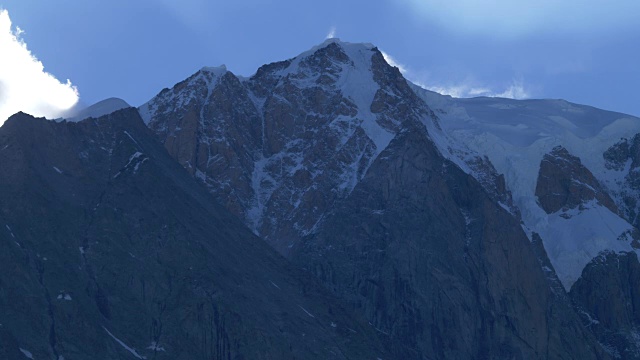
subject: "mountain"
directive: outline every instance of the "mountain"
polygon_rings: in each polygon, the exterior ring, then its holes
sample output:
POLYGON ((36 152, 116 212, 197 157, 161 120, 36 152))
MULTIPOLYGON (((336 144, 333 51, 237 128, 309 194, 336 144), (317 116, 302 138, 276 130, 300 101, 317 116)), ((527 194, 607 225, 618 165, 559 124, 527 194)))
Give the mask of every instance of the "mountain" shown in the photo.
POLYGON ((570 295, 585 325, 594 331, 607 352, 615 358, 640 359, 640 324, 633 295, 640 289, 640 282, 622 263, 634 269, 640 249, 638 210, 639 187, 638 176, 638 142, 640 138, 640 119, 629 115, 602 110, 561 100, 518 100, 487 98, 456 99, 429 92, 414 85, 417 94, 434 108, 446 133, 480 155, 487 157, 499 173, 504 175, 507 188, 511 191, 515 203, 522 215, 523 226, 530 238, 538 233, 562 285, 570 295), (612 298, 627 304, 621 307, 611 303, 612 298), (607 318, 625 318, 624 322, 606 321, 607 318))
POLYGON ((130 107, 128 103, 122 99, 118 98, 110 98, 103 100, 84 108, 82 108, 74 112, 69 116, 63 119, 59 119, 58 122, 63 120, 77 122, 85 119, 90 117, 97 118, 102 116, 107 115, 118 110, 130 107))
POLYGON ((68 121, 52 122, 18 113, 0 128, 0 323, 0 358, 310 359, 451 359, 640 359, 640 215, 640 118, 558 100, 458 99, 433 93, 407 81, 375 46, 330 39, 293 58, 261 66, 251 77, 238 76, 222 67, 206 67, 134 110, 118 99, 107 99, 68 121))
MULTIPOLYGON (((252 77, 238 77, 223 67, 202 69, 170 89, 165 89, 139 109, 142 117, 173 157, 192 175, 208 188, 213 197, 294 264, 314 275, 387 338, 412 350, 412 358, 605 358, 622 354, 621 347, 631 343, 633 330, 619 328, 615 321, 603 332, 591 331, 588 321, 599 305, 585 295, 606 296, 593 283, 597 276, 580 277, 607 250, 618 256, 635 255, 636 227, 628 215, 636 209, 624 202, 624 194, 632 198, 633 178, 628 166, 607 172, 603 154, 623 137, 631 138, 639 123, 632 117, 554 100, 522 101, 503 99, 455 99, 426 91, 406 81, 398 69, 387 64, 380 51, 371 44, 353 44, 330 39, 299 56, 260 67, 252 77), (625 331, 625 342, 612 343, 603 333, 625 331), (581 291, 570 290, 577 280, 592 283, 581 291)), ((628 164, 635 155, 635 147, 628 141, 615 149, 615 164, 628 164)), ((626 290, 637 288, 631 278, 619 288, 626 290)))
MULTIPOLYGON (((567 291, 580 276, 583 268, 602 250, 633 251, 635 238, 631 235, 638 224, 631 217, 622 195, 629 192, 629 187, 623 179, 632 169, 612 168, 604 154, 622 138, 631 137, 640 131, 640 119, 627 115, 605 111, 560 100, 517 100, 486 98, 456 99, 445 97, 416 88, 417 92, 434 107, 446 132, 471 149, 488 158, 500 174, 504 174, 507 187, 513 194, 514 201, 520 210, 528 232, 536 232, 541 235, 548 253, 567 291), (561 207, 545 205, 554 196, 561 207), (557 182, 553 186, 546 179, 557 182)), ((618 161, 626 162, 626 158, 618 161)))
POLYGON ((404 350, 388 342, 310 276, 290 264, 219 204, 171 157, 144 124, 135 108, 127 108, 102 117, 75 122, 53 122, 19 113, 8 119, 0 129, 0 224, 0 359, 294 359, 401 358, 404 350))
MULTIPOLYGON (((490 164, 477 157, 467 156, 467 163, 451 153, 435 116, 427 105, 418 98, 398 71, 389 66, 371 44, 350 44, 331 39, 293 59, 262 66, 250 79, 238 77, 224 68, 204 68, 171 89, 165 89, 139 109, 146 124, 158 135, 168 150, 188 171, 207 185, 216 198, 284 255, 303 237, 313 232, 336 202, 348 196, 373 162, 401 129, 403 118, 414 118, 433 130, 432 138, 444 143, 441 147, 447 156, 469 171, 475 170, 486 185, 494 188, 499 181, 490 164)), ((494 191, 506 204, 510 201, 507 195, 494 191)))

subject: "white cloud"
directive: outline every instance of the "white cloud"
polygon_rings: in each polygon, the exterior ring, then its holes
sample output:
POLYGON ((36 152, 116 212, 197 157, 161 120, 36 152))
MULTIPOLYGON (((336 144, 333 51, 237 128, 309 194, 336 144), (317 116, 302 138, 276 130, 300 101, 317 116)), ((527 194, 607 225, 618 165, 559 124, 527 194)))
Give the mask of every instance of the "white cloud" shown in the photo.
POLYGON ((329 31, 325 38, 326 39, 328 39, 335 38, 336 34, 336 27, 334 26, 332 26, 329 31))
POLYGON ((582 33, 589 32, 596 33, 613 30, 624 30, 631 27, 638 28, 637 16, 640 12, 640 0, 619 0, 613 1, 591 0, 428 0, 406 0, 398 3, 410 4, 414 10, 428 20, 456 32, 504 37, 512 37, 536 33, 558 34, 559 33, 582 33))
POLYGON ((63 84, 52 75, 44 71, 44 66, 29 50, 20 36, 23 32, 20 28, 13 30, 8 11, 0 9, 0 58, 0 125, 13 114, 19 111, 27 112, 35 116, 44 116, 50 118, 55 118, 60 116, 75 105, 79 98, 77 89, 68 80, 63 84))

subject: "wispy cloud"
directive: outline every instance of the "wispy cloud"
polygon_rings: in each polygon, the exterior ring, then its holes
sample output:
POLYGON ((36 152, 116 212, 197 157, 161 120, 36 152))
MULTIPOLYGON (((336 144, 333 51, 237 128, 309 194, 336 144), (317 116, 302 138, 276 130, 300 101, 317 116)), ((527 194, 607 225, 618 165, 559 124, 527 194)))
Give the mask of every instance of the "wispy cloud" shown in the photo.
POLYGON ((486 97, 496 97, 516 99, 525 99, 530 98, 530 92, 525 87, 522 80, 512 80, 514 81, 501 91, 496 91, 488 87, 476 86, 469 84, 439 85, 426 86, 423 84, 417 84, 424 88, 444 95, 449 95, 453 97, 462 98, 485 96, 486 97))
POLYGON ((530 93, 525 87, 522 79, 514 79, 503 91, 494 91, 489 87, 476 84, 474 81, 468 81, 463 83, 448 85, 429 84, 429 81, 421 80, 419 75, 413 71, 386 52, 381 50, 381 52, 385 60, 389 65, 397 67, 406 79, 423 88, 442 94, 460 98, 484 96, 489 97, 499 97, 517 99, 525 99, 530 97, 530 93))
POLYGON ((200 31, 207 27, 207 22, 212 21, 212 17, 216 16, 217 14, 211 11, 211 7, 215 6, 215 2, 211 2, 207 0, 184 0, 180 1, 172 0, 161 0, 149 2, 154 5, 164 6, 164 8, 186 27, 194 31, 200 31))
POLYGON ((336 36, 336 27, 334 26, 332 26, 326 36, 325 39, 329 39, 337 37, 336 36))
POLYGON ((18 28, 14 30, 7 10, 0 9, 0 60, 0 124, 13 114, 21 110, 36 116, 44 116, 50 118, 57 118, 76 104, 79 98, 77 89, 68 80, 63 84, 52 75, 44 71, 44 66, 28 49, 26 44, 21 38, 23 31, 18 28))
POLYGON ((412 5, 412 9, 429 21, 447 28, 455 32, 488 35, 500 37, 511 37, 536 33, 549 33, 547 34, 598 32, 614 30, 624 30, 631 27, 638 28, 637 16, 640 12, 640 0, 619 0, 613 1, 591 0, 491 0, 487 1, 469 0, 410 0, 397 3, 412 5))

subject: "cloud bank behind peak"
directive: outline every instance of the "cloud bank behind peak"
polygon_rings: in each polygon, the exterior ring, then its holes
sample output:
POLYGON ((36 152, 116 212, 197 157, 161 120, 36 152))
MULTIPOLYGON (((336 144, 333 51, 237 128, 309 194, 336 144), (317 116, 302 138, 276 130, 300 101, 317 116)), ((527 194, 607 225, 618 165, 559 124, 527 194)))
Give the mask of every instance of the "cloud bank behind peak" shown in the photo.
POLYGON ((77 89, 69 81, 61 82, 52 75, 46 72, 42 63, 31 53, 26 44, 21 38, 23 31, 19 28, 13 29, 11 20, 8 11, 0 8, 0 60, 0 125, 4 122, 7 118, 17 112, 22 111, 38 117, 56 118, 62 116, 78 102, 79 96, 77 89))

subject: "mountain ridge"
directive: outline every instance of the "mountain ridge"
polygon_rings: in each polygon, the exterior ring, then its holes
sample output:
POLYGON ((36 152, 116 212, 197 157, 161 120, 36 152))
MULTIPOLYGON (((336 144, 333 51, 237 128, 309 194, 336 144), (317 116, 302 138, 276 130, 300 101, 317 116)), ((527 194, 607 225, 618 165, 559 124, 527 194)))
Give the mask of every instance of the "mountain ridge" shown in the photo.
MULTIPOLYGON (((559 100, 514 100, 495 98, 458 99, 433 93, 407 81, 398 69, 388 64, 376 46, 330 39, 293 58, 261 66, 251 77, 237 76, 223 67, 205 67, 137 108, 143 122, 180 166, 207 188, 212 197, 239 220, 228 225, 242 223, 288 259, 289 266, 314 276, 351 312, 366 319, 377 336, 399 346, 395 351, 417 358, 638 358, 640 321, 632 308, 616 301, 607 309, 599 299, 615 296, 631 301, 637 289, 637 255, 640 250, 637 211, 637 143, 640 119, 559 100)), ((150 159, 141 151, 124 158, 126 165, 109 176, 116 178, 144 169, 150 159)), ((64 174, 69 170, 54 164, 52 174, 64 174)), ((306 306, 299 305, 306 316, 315 318, 306 306)), ((231 338, 241 339, 247 334, 242 332, 231 338)))
POLYGON ((0 127, 0 160, 5 168, 0 180, 0 205, 2 270, 0 356, 7 359, 22 359, 28 351, 34 358, 114 359, 119 358, 193 359, 198 358, 340 358, 392 356, 394 346, 377 337, 376 332, 352 314, 312 278, 293 267, 217 203, 165 151, 132 107, 100 118, 58 123, 17 114, 0 127))
MULTIPOLYGON (((404 300, 394 295, 394 285, 381 280, 391 278, 407 254, 381 259, 373 256, 356 262, 360 270, 331 272, 326 262, 333 262, 339 269, 346 260, 335 248, 336 242, 314 243, 312 239, 322 233, 335 241, 341 234, 332 234, 329 222, 340 208, 349 204, 349 215, 359 213, 358 208, 371 206, 371 217, 377 219, 386 210, 368 203, 374 199, 375 190, 370 191, 366 201, 354 206, 354 191, 370 173, 372 163, 393 161, 398 154, 383 155, 391 143, 410 129, 424 134, 437 154, 445 159, 442 166, 454 166, 473 178, 479 191, 488 197, 497 211, 506 211, 522 228, 510 228, 507 236, 521 239, 523 230, 530 242, 541 229, 519 223, 530 214, 530 208, 519 206, 518 199, 512 199, 513 176, 494 166, 495 158, 451 132, 452 117, 462 114, 455 99, 422 93, 406 81, 398 69, 390 66, 375 47, 331 40, 291 59, 261 66, 251 78, 240 78, 227 71, 212 87, 197 78, 206 76, 199 72, 140 107, 146 122, 183 166, 208 185, 211 192, 258 234, 293 261, 317 276, 340 297, 350 301, 355 310, 363 312, 379 331, 418 350, 419 357, 467 356, 502 357, 522 351, 520 345, 514 345, 499 356, 499 349, 476 347, 482 332, 468 332, 463 344, 449 344, 446 351, 427 339, 434 336, 449 337, 447 327, 432 319, 426 320, 432 330, 411 335, 388 319, 410 320, 391 310, 404 300), (369 279, 362 271, 378 266, 384 269, 369 279), (377 290, 361 286, 368 281, 379 284, 377 290), (395 305, 381 306, 377 298, 383 298, 395 305), (454 105, 446 108, 448 100, 454 105)), ((547 251, 522 250, 535 245, 531 242, 517 244, 530 263, 529 275, 537 278, 541 287, 551 289, 542 303, 564 309, 565 318, 546 318, 543 332, 578 332, 570 337, 592 337, 578 329, 579 318, 572 310, 570 297, 557 295, 557 282, 547 282, 557 278, 553 269, 545 266, 547 251), (568 327, 555 327, 558 322, 574 324, 568 327)), ((418 295, 430 288, 424 283, 411 281, 405 283, 411 313, 420 317, 434 309, 418 295)), ((401 212, 394 219, 371 227, 382 226, 394 245, 402 240, 392 233, 403 232, 401 212)), ((511 328, 522 338, 529 337, 537 358, 546 350, 556 352, 569 344, 547 344, 511 328)), ((498 287, 485 294, 511 303, 512 297, 498 287)), ((555 256, 550 263, 558 269, 560 280, 567 275, 555 256)), ((427 244, 437 238, 412 237, 410 242, 427 244)), ((507 256, 491 266, 502 269, 511 261, 507 256)), ((423 173, 394 168, 391 173, 400 172, 410 177, 423 173)), ((474 279, 459 279, 462 287, 474 287, 474 279)), ((549 233, 540 232, 545 249, 549 247, 549 233)), ((351 224, 368 223, 369 219, 356 217, 351 224)), ((502 217, 485 217, 490 221, 505 222, 502 217)), ((394 186, 392 192, 413 197, 394 186)), ((412 278, 415 272, 402 274, 401 279, 412 278)), ((471 235, 480 241, 484 235, 479 232, 471 235)), ((442 223, 443 228, 455 231, 451 224, 442 223)), ((606 357, 593 348, 588 353, 606 357)), ((472 186, 459 178, 462 188, 472 186)), ((583 268, 597 252, 582 262, 583 268)), ((429 176, 435 179, 443 176, 434 172, 429 176)), ((418 259, 427 255, 416 249, 418 259)), ((351 255, 352 248, 340 250, 351 255)), ((383 186, 376 191, 392 191, 383 186)), ((376 173, 378 177, 385 178, 386 173, 376 173)), ((343 224, 345 234, 351 231, 343 224)), ((472 201, 481 201, 478 194, 472 201)), ((452 197, 444 202, 455 202, 452 197)))

